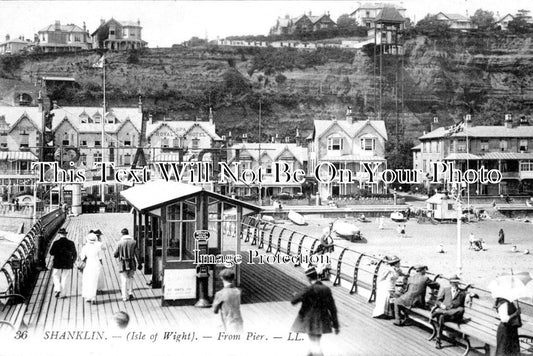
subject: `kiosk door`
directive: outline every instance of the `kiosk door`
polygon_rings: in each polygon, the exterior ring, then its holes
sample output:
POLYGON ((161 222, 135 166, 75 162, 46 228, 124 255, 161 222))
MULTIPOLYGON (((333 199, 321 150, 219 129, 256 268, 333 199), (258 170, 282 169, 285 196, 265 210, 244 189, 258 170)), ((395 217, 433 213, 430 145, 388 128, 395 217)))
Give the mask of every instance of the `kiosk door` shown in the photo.
POLYGON ((197 204, 196 197, 174 204, 162 209, 163 225, 163 304, 182 304, 189 303, 196 300, 197 296, 197 285, 196 266, 194 263, 194 254, 195 244, 194 233, 197 229, 197 204))

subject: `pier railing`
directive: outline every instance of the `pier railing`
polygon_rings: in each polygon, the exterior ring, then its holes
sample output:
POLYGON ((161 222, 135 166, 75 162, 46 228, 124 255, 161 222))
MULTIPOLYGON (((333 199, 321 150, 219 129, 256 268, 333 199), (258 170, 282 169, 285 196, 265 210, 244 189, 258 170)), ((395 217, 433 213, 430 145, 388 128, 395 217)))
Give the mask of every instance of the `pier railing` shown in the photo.
MULTIPOLYGON (((379 271, 385 262, 382 258, 359 252, 353 249, 335 245, 334 250, 330 255, 330 261, 332 280, 334 286, 342 285, 348 288, 350 294, 358 293, 372 302, 375 300, 379 271)), ((317 249, 319 242, 319 238, 307 235, 297 231, 258 218, 254 216, 245 216, 242 221, 242 239, 247 242, 276 255, 282 253, 289 256, 309 256, 317 249)), ((460 286, 477 297, 488 307, 493 303, 490 292, 484 288, 471 284, 466 281, 460 286)), ((527 301, 520 300, 520 304, 528 315, 533 315, 533 304, 527 301)), ((440 283, 447 283, 448 279, 440 274, 427 272, 428 276, 440 283)), ((414 267, 402 265, 402 270, 407 276, 411 273, 414 267)))
POLYGON ((15 294, 27 296, 31 289, 37 275, 39 269, 45 268, 45 259, 47 247, 57 231, 65 220, 65 214, 62 209, 58 209, 41 217, 24 236, 13 252, 0 269, 0 295, 11 295, 15 294))

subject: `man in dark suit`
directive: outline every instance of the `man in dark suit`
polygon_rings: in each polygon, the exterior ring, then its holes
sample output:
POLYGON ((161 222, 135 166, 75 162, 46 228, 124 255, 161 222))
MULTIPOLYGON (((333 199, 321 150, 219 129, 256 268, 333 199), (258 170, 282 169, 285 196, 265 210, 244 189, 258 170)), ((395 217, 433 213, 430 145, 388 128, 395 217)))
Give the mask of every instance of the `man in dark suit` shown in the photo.
POLYGON ((321 334, 332 333, 332 327, 337 335, 339 332, 339 325, 335 303, 330 289, 319 281, 315 267, 310 267, 305 273, 311 285, 307 287, 302 293, 296 295, 291 302, 293 305, 301 302, 302 304, 297 317, 292 327, 291 331, 298 332, 307 333, 310 341, 310 347, 308 356, 319 356, 323 355, 320 345, 321 334))
MULTIPOLYGON (((58 231, 59 238, 53 243, 50 249, 50 255, 53 256, 53 268, 52 275, 54 286, 55 297, 58 298, 61 293, 65 293, 66 284, 70 270, 72 270, 74 263, 77 257, 77 254, 74 242, 67 238, 67 232, 64 228, 60 228, 58 231)), ((63 295, 63 299, 67 296, 63 295)))
POLYGON ((435 347, 440 350, 441 346, 441 341, 443 325, 446 321, 450 321, 458 323, 461 323, 463 318, 466 295, 464 291, 459 289, 460 280, 456 275, 454 275, 449 278, 450 287, 441 288, 437 298, 437 304, 432 311, 432 318, 431 322, 437 332, 436 335, 436 343, 435 347))
POLYGON ((408 278, 406 292, 398 298, 396 298, 394 303, 395 317, 394 325, 399 326, 403 326, 406 318, 407 318, 407 310, 413 307, 418 307, 425 308, 425 299, 427 287, 434 289, 438 288, 439 284, 431 280, 426 274, 427 267, 423 265, 415 265, 416 274, 408 278))

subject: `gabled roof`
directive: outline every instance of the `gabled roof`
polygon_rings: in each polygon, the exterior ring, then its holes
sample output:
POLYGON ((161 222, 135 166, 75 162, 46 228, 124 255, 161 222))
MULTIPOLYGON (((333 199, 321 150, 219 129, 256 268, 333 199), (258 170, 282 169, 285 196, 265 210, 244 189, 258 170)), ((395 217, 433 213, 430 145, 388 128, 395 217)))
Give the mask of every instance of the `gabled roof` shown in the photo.
POLYGON ((441 12, 436 15, 436 16, 440 14, 441 14, 449 19, 449 20, 463 22, 470 22, 470 19, 460 14, 450 13, 445 13, 441 12))
POLYGON ((419 144, 411 148, 411 150, 421 150, 422 148, 422 143, 419 144))
MULTIPOLYGON (((60 107, 51 111, 55 115, 52 122, 52 129, 55 130, 63 120, 66 117, 70 123, 82 133, 97 133, 102 131, 102 123, 81 123, 81 117, 85 114, 92 118, 97 115, 101 116, 102 112, 102 107, 60 107)), ((113 107, 108 109, 107 117, 111 111, 118 121, 114 124, 105 123, 105 131, 111 133, 117 133, 125 121, 129 120, 137 130, 140 133, 142 122, 142 115, 137 107, 123 108, 117 108, 113 107)))
POLYGON ((166 126, 178 136, 184 135, 196 126, 202 128, 209 136, 215 140, 220 140, 221 138, 216 134, 215 129, 215 124, 211 122, 205 121, 160 121, 162 122, 147 123, 146 131, 147 137, 150 137, 162 127, 166 126))
POLYGON ((347 120, 314 120, 315 133, 315 137, 320 137, 330 129, 335 124, 339 126, 349 137, 354 138, 364 127, 369 126, 376 130, 376 132, 386 140, 388 139, 387 130, 386 132, 385 122, 381 120, 360 120, 354 121, 350 124, 347 120))
POLYGON ((114 22, 124 27, 135 27, 142 28, 142 26, 135 21, 131 21, 125 20, 126 21, 117 20, 113 18, 111 18, 111 19, 102 24, 100 24, 96 30, 92 33, 91 32, 91 36, 94 36, 100 29, 101 28, 107 26, 110 22, 114 22))
POLYGON ((0 116, 4 116, 6 122, 11 128, 15 125, 20 121, 21 117, 25 116, 33 123, 35 127, 39 129, 42 124, 42 112, 36 107, 30 107, 8 106, 0 106, 0 116))
MULTIPOLYGON (((80 27, 76 25, 72 24, 67 24, 69 25, 60 25, 59 27, 60 31, 65 32, 84 32, 84 30, 80 27)), ((52 32, 56 30, 56 28, 55 24, 51 24, 37 32, 52 32)))
POLYGON ((294 143, 239 143, 231 146, 232 150, 239 149, 247 152, 253 160, 258 161, 259 155, 259 144, 261 149, 261 157, 266 155, 273 161, 277 161, 284 152, 289 152, 301 165, 305 161, 307 161, 307 149, 294 143))
POLYGON ((400 14, 398 10, 392 7, 387 6, 382 9, 377 15, 375 19, 375 22, 394 22, 403 23, 406 19, 400 14))
POLYGON ((308 17, 314 25, 316 23, 325 17, 330 21, 334 23, 336 23, 326 14, 322 14, 324 15, 314 16, 308 16, 308 17))

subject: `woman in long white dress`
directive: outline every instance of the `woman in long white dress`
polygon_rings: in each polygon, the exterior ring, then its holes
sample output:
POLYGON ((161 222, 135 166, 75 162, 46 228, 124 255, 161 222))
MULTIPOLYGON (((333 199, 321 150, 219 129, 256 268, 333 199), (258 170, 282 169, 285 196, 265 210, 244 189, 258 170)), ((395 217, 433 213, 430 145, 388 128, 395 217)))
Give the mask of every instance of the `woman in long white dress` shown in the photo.
POLYGON ((89 234, 87 238, 87 242, 83 247, 80 254, 82 260, 86 259, 86 265, 83 271, 82 284, 82 297, 88 302, 96 303, 96 298, 98 282, 99 277, 102 272, 102 250, 100 245, 96 243, 97 239, 95 234, 89 234))
MULTIPOLYGON (((96 244, 100 246, 102 252, 102 256, 104 255, 107 248, 103 241, 102 236, 102 232, 98 229, 94 231, 94 233, 97 237, 97 239, 96 244)), ((104 273, 100 273, 97 286, 97 293, 103 291, 105 287, 104 277, 104 273)))
POLYGON ((375 307, 371 316, 375 318, 383 316, 391 316, 390 303, 391 294, 394 292, 396 280, 399 278, 401 271, 399 270, 400 260, 397 256, 392 257, 385 257, 386 264, 380 269, 378 276, 375 307))

